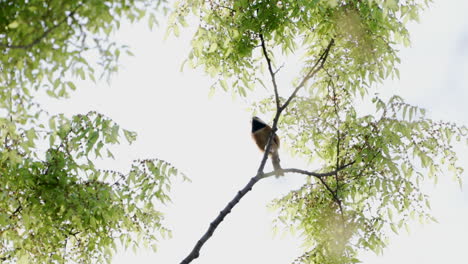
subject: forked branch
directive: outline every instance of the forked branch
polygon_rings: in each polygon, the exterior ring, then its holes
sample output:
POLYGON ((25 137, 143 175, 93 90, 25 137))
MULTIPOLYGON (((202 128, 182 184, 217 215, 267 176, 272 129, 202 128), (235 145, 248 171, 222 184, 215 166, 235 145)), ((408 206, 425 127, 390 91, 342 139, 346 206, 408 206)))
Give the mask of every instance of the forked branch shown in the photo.
MULTIPOLYGON (((243 196, 249 192, 252 188, 259 180, 267 178, 276 175, 276 171, 265 173, 260 173, 255 176, 251 178, 247 185, 239 191, 237 193, 234 197, 210 224, 208 230, 204 234, 197 242, 195 246, 190 253, 180 264, 188 264, 193 260, 199 257, 200 251, 202 247, 210 237, 211 237, 218 226, 231 211, 235 205, 237 205, 243 196)), ((342 170, 355 163, 352 162, 343 166, 342 166, 336 170, 324 173, 311 172, 299 169, 291 168, 281 170, 284 173, 296 173, 306 175, 313 176, 321 180, 325 177, 333 176, 337 171, 342 170)))
MULTIPOLYGON (((195 259, 199 257, 200 251, 203 246, 212 235, 218 226, 231 211, 244 195, 248 193, 259 180, 275 175, 279 172, 277 171, 266 173, 263 172, 270 150, 274 135, 277 130, 278 121, 283 110, 286 109, 299 90, 304 86, 306 82, 322 69, 324 64, 333 45, 334 41, 333 38, 313 66, 283 105, 280 105, 279 98, 278 89, 276 81, 276 76, 277 71, 273 71, 271 60, 268 54, 263 34, 260 34, 260 38, 262 47, 263 54, 267 62, 269 71, 273 85, 277 110, 273 122, 272 127, 262 159, 257 172, 256 176, 252 177, 245 187, 241 189, 210 224, 208 229, 198 241, 195 246, 189 254, 180 264, 189 264, 195 259)), ((326 177, 335 175, 337 172, 346 168, 354 163, 354 161, 350 163, 337 168, 333 171, 322 173, 311 172, 292 168, 280 170, 284 173, 297 173, 316 177, 321 180, 326 177)))

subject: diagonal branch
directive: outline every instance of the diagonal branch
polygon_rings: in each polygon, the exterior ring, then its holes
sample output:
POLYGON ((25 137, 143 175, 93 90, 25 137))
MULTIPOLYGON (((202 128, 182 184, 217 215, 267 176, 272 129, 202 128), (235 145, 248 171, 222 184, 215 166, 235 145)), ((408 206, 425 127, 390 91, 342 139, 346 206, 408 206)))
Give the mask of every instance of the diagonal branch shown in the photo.
MULTIPOLYGON (((199 257, 200 251, 202 247, 207 241, 211 237, 218 226, 231 211, 235 205, 237 205, 243 196, 248 193, 257 182, 262 179, 276 175, 277 171, 274 171, 266 173, 259 173, 255 176, 251 178, 247 185, 239 191, 237 193, 235 196, 225 207, 219 214, 210 224, 208 230, 204 234, 197 242, 195 246, 189 254, 180 264, 189 264, 195 259, 199 257)), ((282 172, 287 173, 297 173, 316 177, 323 182, 323 177, 333 176, 337 171, 342 170, 354 164, 354 160, 353 162, 346 164, 335 170, 329 172, 323 173, 310 172, 308 171, 293 168, 283 169, 282 172)))
POLYGON ((334 39, 331 39, 331 40, 326 48, 319 58, 315 63, 308 73, 302 80, 292 93, 284 104, 280 107, 280 111, 283 111, 290 103, 297 93, 305 84, 308 80, 315 76, 316 73, 322 69, 324 64, 327 59, 332 46, 334 45, 334 39))
POLYGON ((198 241, 193 249, 190 253, 180 264, 188 264, 193 260, 199 257, 199 253, 201 248, 206 242, 213 234, 218 225, 223 221, 226 215, 230 213, 232 209, 240 200, 245 194, 251 190, 255 183, 261 179, 259 173, 255 177, 251 178, 247 185, 235 195, 235 196, 218 215, 213 222, 211 222, 208 229, 202 237, 198 241))

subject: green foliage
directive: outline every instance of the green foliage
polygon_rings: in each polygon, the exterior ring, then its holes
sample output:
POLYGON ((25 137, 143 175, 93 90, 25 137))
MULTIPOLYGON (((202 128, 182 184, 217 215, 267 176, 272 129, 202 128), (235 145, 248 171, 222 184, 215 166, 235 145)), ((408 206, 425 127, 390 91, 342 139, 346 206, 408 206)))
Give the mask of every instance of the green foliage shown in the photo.
POLYGON ((4 108, 21 116, 27 116, 34 112, 33 91, 40 90, 46 92, 49 96, 60 98, 66 97, 69 91, 77 88, 70 77, 95 80, 99 69, 101 77, 109 76, 118 70, 118 59, 121 52, 129 52, 126 46, 113 42, 110 37, 120 26, 120 18, 125 18, 133 22, 141 19, 147 15, 150 26, 156 25, 155 14, 162 1, 135 0, 129 1, 118 1, 114 0, 102 1, 86 1, 78 0, 62 1, 56 0, 48 1, 36 0, 30 1, 20 0, 18 1, 3 1, 0 5, 0 47, 3 51, 0 55, 1 68, 0 75, 0 108, 4 108))
MULTIPOLYGON (((421 222, 434 220, 429 213, 429 198, 420 190, 425 179, 437 180, 446 170, 451 171, 458 182, 463 171, 457 164, 457 156, 453 149, 454 140, 467 142, 468 128, 451 123, 431 120, 425 116, 425 110, 408 104, 400 97, 394 96, 385 101, 378 97, 369 96, 369 91, 386 79, 399 77, 397 47, 410 44, 406 23, 418 19, 419 13, 430 1, 358 0, 337 1, 333 0, 282 1, 276 0, 225 0, 209 1, 185 0, 178 3, 178 8, 172 15, 170 30, 175 31, 185 22, 191 12, 200 18, 200 25, 192 41, 193 48, 188 59, 193 67, 202 67, 213 76, 217 77, 222 88, 246 97, 246 90, 255 88, 255 82, 262 80, 262 69, 267 61, 261 49, 261 35, 265 40, 269 58, 273 60, 295 53, 302 53, 304 58, 301 76, 291 86, 296 87, 304 80, 309 81, 280 115, 279 133, 291 152, 323 166, 321 172, 328 172, 352 164, 332 176, 311 178, 300 188, 273 202, 271 206, 280 212, 274 223, 293 231, 298 230, 303 235, 306 251, 294 263, 358 263, 358 250, 370 250, 381 254, 389 231, 397 232, 412 219, 418 218, 421 222), (333 43, 322 68, 310 79, 309 74, 321 57, 325 48, 333 43)), ((269 113, 277 111, 274 98, 269 97, 254 105, 255 112, 269 113)), ((278 98, 283 104, 287 96, 278 98)))
POLYGON ((168 193, 172 178, 180 173, 173 166, 161 160, 150 159, 135 161, 127 173, 122 173, 110 170, 100 170, 94 166, 92 156, 101 157, 104 150, 107 156, 113 156, 107 146, 118 143, 123 135, 129 143, 134 140, 134 133, 122 129, 110 119, 94 112, 83 115, 77 115, 69 120, 62 115, 50 117, 49 129, 37 130, 33 129, 12 128, 13 123, 5 119, 0 119, 2 126, 11 127, 8 131, 3 129, 0 138, 5 143, 1 146, 0 165, 2 177, 0 177, 0 210, 2 215, 0 225, 1 243, 0 257, 7 263, 62 263, 71 260, 86 263, 103 262, 110 259, 118 240, 126 247, 131 246, 136 247, 141 243, 146 246, 156 247, 157 234, 170 235, 169 231, 162 226, 163 215, 156 206, 169 201, 168 193), (34 142, 41 138, 48 139, 50 145, 44 154, 34 147, 34 142))
POLYGON ((468 129, 451 123, 430 120, 425 117, 424 110, 407 104, 397 95, 385 102, 376 97, 372 100, 375 111, 374 115, 357 114, 356 104, 348 90, 343 88, 330 91, 328 95, 316 100, 303 97, 299 97, 284 116, 281 131, 298 131, 298 136, 283 137, 294 152, 324 164, 323 171, 330 171, 345 164, 355 162, 352 166, 330 177, 319 179, 312 179, 300 189, 293 191, 284 197, 273 202, 272 206, 278 210, 280 215, 276 221, 277 225, 301 230, 310 251, 298 259, 298 263, 352 263, 357 255, 357 249, 371 250, 377 253, 381 253, 387 239, 386 233, 391 230, 396 233, 411 220, 418 219, 423 222, 431 221, 429 197, 421 191, 421 186, 425 179, 437 180, 446 171, 452 171, 454 178, 461 182, 460 174, 464 171, 457 165, 457 157, 452 145, 454 139, 458 142, 468 139, 468 129))
POLYGON ((259 34, 262 34, 270 45, 285 54, 301 51, 305 51, 305 60, 304 69, 307 73, 311 63, 317 59, 320 50, 327 46, 332 38, 336 42, 331 57, 330 64, 336 65, 335 70, 337 74, 345 73, 355 82, 354 86, 363 89, 372 82, 381 81, 388 76, 397 74, 394 66, 399 60, 396 55, 394 45, 402 43, 407 45, 409 41, 408 32, 404 26, 406 21, 417 19, 422 4, 428 4, 428 0, 399 2, 395 1, 372 0, 358 1, 334 1, 318 0, 288 1, 266 0, 255 1, 247 0, 234 1, 230 0, 208 1, 187 0, 179 2, 177 11, 172 14, 169 30, 176 32, 180 25, 187 25, 186 18, 191 10, 200 17, 201 23, 192 41, 193 49, 188 58, 192 66, 203 66, 205 70, 213 76, 219 75, 219 85, 226 90, 221 80, 230 81, 234 91, 245 97, 247 89, 253 89, 255 82, 260 80, 257 73, 263 60, 259 47, 260 45, 259 34))
POLYGON ((77 78, 94 80, 98 77, 108 77, 118 70, 118 59, 122 52, 130 53, 127 47, 113 42, 110 37, 119 27, 122 19, 138 21, 147 16, 150 27, 157 24, 155 16, 162 1, 132 0, 83 1, 79 0, 62 1, 21 0, 17 1, 1 1, 0 7, 0 140, 0 263, 98 263, 109 262, 118 242, 125 247, 149 246, 155 248, 157 239, 171 234, 162 224, 163 216, 161 212, 162 205, 170 201, 168 194, 173 177, 180 174, 176 168, 164 161, 156 159, 135 160, 127 173, 100 169, 93 163, 99 158, 114 157, 109 146, 117 144, 124 138, 130 143, 136 139, 136 133, 121 128, 109 118, 95 112, 68 118, 63 115, 49 116, 35 101, 35 96, 40 92, 59 99, 67 97, 69 91, 77 89, 74 82, 77 78))

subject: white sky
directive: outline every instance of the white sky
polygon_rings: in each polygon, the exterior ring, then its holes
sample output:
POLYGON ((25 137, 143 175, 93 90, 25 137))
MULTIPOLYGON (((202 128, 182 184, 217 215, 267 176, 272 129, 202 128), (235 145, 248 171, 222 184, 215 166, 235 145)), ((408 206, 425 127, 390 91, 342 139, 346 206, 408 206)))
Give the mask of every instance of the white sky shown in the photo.
MULTIPOLYGON (((161 208, 166 214, 166 223, 173 231, 173 239, 161 240, 157 254, 141 248, 135 253, 122 251, 113 259, 112 264, 135 263, 178 263, 186 256, 214 218, 255 173, 261 157, 250 137, 250 113, 247 108, 253 100, 267 96, 269 91, 260 88, 251 99, 232 99, 230 95, 219 92, 212 98, 208 99, 208 88, 213 80, 198 71, 187 68, 181 73, 179 69, 189 50, 190 29, 185 30, 180 38, 173 38, 163 41, 164 26, 149 32, 145 23, 123 27, 117 38, 132 47, 135 57, 123 57, 121 72, 111 80, 111 84, 82 82, 69 101, 44 100, 43 104, 52 112, 81 113, 96 110, 112 118, 123 127, 137 132, 139 136, 135 145, 116 147, 116 161, 101 161, 100 165, 115 169, 128 170, 131 159, 153 157, 169 161, 192 178, 192 183, 174 182, 172 195, 173 203, 167 208, 161 208)), ((402 50, 401 80, 389 82, 381 89, 380 93, 398 93, 410 102, 427 108, 430 116, 468 124, 466 101, 468 97, 468 24, 466 17, 468 0, 439 0, 423 15, 421 23, 410 26, 412 37, 412 48, 402 50)), ((282 264, 290 263, 301 254, 300 240, 289 235, 272 236, 271 227, 273 215, 265 206, 271 201, 304 183, 304 176, 288 175, 280 179, 269 179, 259 182, 254 188, 233 210, 202 249, 201 256, 192 263, 212 264, 257 263, 282 264)), ((433 197, 433 213, 441 223, 425 225, 413 224, 410 236, 404 232, 399 236, 392 236, 391 244, 380 257, 368 252, 362 254, 363 264, 416 263, 434 264, 445 263, 468 263, 468 191, 460 191, 457 184, 447 177, 440 179, 436 188, 428 188, 433 197)), ((287 150, 281 150, 283 167, 302 167, 302 161, 287 155, 287 150)), ((279 75, 287 79, 295 74, 293 65, 286 65, 279 75)), ((460 157, 468 171, 466 146, 460 157)))

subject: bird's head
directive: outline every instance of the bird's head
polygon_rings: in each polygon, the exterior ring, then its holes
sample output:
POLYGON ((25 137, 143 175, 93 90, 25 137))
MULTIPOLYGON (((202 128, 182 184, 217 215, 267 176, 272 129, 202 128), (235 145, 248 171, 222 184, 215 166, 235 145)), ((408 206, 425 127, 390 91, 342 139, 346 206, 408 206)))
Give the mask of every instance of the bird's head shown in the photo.
POLYGON ((253 116, 252 121, 252 132, 254 132, 262 128, 267 126, 267 124, 262 120, 258 117, 257 116, 253 116))
POLYGON ((258 122, 264 124, 266 124, 263 120, 256 116, 253 116, 252 119, 253 124, 254 122, 258 122))

